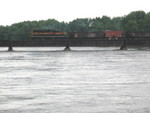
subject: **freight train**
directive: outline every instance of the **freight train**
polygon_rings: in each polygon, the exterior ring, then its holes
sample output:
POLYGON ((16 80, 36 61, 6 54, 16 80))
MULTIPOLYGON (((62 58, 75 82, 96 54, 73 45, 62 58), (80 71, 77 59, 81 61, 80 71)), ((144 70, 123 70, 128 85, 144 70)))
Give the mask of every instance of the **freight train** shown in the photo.
POLYGON ((118 39, 127 38, 131 39, 136 38, 150 38, 150 31, 138 32, 137 31, 135 32, 119 31, 110 31, 110 30, 95 32, 73 32, 69 33, 63 32, 56 30, 33 30, 31 35, 32 39, 45 39, 60 38, 65 38, 67 37, 75 39, 84 38, 102 39, 118 39))

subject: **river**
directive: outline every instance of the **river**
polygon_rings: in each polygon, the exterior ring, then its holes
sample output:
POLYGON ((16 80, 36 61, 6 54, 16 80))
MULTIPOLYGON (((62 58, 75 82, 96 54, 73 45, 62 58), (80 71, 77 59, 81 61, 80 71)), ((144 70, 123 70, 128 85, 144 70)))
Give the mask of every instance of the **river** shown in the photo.
POLYGON ((72 51, 63 51, 64 47, 54 47, 26 48, 16 47, 13 52, 8 52, 6 48, 1 47, 0 50, 0 113, 150 113, 150 48, 130 48, 126 51, 121 51, 116 47, 71 47, 72 51))

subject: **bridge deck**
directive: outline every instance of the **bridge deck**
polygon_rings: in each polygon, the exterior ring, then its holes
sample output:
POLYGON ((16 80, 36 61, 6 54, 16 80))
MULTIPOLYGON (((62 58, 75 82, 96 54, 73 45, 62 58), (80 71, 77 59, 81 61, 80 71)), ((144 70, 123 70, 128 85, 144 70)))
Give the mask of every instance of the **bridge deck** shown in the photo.
MULTIPOLYGON (((124 43, 122 42, 126 42, 127 45, 132 46, 150 46, 150 38, 146 38, 148 39, 134 39, 130 40, 124 39, 114 40, 116 39, 111 40, 93 39, 68 39, 70 40, 64 39, 59 39, 43 40, 34 40, 18 41, 11 41, 11 45, 14 47, 36 47, 53 46, 55 47, 60 46, 66 46, 66 45, 69 41, 69 45, 72 46, 104 46, 102 47, 111 46, 120 46, 124 43)), ((0 41, 0 47, 8 47, 10 45, 10 41, 0 41)))

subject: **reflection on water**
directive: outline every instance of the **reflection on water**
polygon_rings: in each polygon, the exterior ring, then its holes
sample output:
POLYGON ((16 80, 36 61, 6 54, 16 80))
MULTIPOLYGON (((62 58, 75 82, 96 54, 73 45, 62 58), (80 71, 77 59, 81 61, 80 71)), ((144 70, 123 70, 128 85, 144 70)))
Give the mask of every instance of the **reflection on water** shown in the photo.
POLYGON ((15 52, 7 52, 5 48, 0 48, 0 113, 149 113, 150 111, 150 53, 149 48, 132 48, 127 51, 121 51, 117 50, 118 48, 113 47, 105 48, 92 47, 84 48, 76 48, 78 47, 70 48, 74 51, 63 51, 64 48, 54 48, 14 48, 15 52))

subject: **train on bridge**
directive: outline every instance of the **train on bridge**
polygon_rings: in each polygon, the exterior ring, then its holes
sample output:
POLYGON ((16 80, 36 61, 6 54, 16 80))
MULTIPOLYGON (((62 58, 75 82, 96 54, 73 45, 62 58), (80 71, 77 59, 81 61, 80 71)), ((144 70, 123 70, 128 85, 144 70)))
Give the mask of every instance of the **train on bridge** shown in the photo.
POLYGON ((66 37, 74 39, 84 38, 101 39, 118 39, 127 38, 131 39, 138 38, 150 38, 150 31, 129 31, 131 32, 127 31, 123 31, 119 30, 120 31, 114 31, 108 30, 96 32, 72 32, 66 33, 68 32, 63 32, 56 30, 52 30, 48 29, 46 30, 33 30, 31 34, 31 39, 41 40, 42 39, 60 38, 66 38, 66 37))
POLYGON ((69 32, 69 33, 56 30, 52 30, 49 29, 45 30, 32 30, 30 39, 28 40, 6 40, 0 41, 0 46, 3 47, 7 46, 10 48, 7 50, 12 51, 13 49, 13 47, 33 47, 58 46, 64 46, 66 47, 65 50, 69 50, 69 47, 72 46, 96 46, 100 47, 100 46, 104 47, 113 46, 121 46, 121 50, 127 49, 127 45, 130 46, 150 46, 150 31, 140 32, 136 32, 118 31, 110 31, 110 30, 95 32, 69 32))

